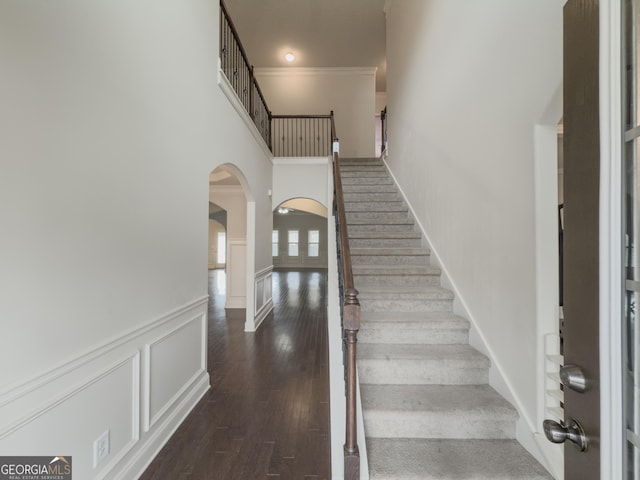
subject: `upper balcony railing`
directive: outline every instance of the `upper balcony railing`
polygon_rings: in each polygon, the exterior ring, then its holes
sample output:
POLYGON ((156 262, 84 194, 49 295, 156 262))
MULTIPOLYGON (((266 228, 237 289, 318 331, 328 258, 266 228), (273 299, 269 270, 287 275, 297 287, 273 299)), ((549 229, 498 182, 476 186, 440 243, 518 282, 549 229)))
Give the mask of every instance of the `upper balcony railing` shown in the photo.
POLYGON ((258 84, 254 76, 254 67, 250 63, 240 40, 236 29, 222 0, 220 6, 221 13, 220 18, 220 59, 221 67, 226 77, 233 87, 241 102, 252 119, 265 142, 271 150, 271 113, 258 84))
POLYGON ((273 115, 270 110, 254 74, 254 67, 250 62, 233 23, 222 0, 220 6, 220 63, 222 71, 237 94, 238 98, 253 121, 261 136, 274 156, 330 156, 332 147, 331 122, 333 114, 311 115, 273 115))

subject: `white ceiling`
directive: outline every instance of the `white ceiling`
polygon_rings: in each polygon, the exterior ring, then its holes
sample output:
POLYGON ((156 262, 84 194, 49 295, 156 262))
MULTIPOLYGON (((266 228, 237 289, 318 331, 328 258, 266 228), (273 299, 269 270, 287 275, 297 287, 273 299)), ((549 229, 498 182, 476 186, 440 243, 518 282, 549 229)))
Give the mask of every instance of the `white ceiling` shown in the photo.
POLYGON ((377 67, 376 91, 386 91, 385 29, 384 0, 225 0, 225 4, 235 25, 251 63, 256 67, 377 67), (283 60, 286 52, 293 52, 296 60, 291 64, 283 60))

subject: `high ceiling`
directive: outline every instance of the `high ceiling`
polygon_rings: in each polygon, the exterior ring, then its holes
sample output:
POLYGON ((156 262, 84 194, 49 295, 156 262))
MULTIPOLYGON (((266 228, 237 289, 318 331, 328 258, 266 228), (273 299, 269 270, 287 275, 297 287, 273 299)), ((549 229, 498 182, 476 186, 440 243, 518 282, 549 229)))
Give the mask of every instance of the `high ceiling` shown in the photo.
POLYGON ((384 6, 386 0, 226 0, 225 4, 235 25, 250 61, 256 67, 377 67, 376 91, 386 91, 385 25, 384 6), (291 51, 296 57, 293 63, 285 62, 284 55, 291 51))

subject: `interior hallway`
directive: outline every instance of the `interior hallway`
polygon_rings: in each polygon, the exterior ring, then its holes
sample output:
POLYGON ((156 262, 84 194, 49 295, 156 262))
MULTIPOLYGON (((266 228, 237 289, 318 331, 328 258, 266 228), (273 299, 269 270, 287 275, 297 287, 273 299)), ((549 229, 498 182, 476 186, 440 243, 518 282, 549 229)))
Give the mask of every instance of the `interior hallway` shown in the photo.
POLYGON ((264 321, 256 333, 244 333, 244 310, 225 310, 225 275, 223 270, 210 270, 209 275, 210 300, 209 305, 208 360, 211 388, 140 478, 144 480, 175 480, 330 479, 329 386, 326 303, 326 271, 282 271, 273 273, 273 291, 274 311, 264 321))

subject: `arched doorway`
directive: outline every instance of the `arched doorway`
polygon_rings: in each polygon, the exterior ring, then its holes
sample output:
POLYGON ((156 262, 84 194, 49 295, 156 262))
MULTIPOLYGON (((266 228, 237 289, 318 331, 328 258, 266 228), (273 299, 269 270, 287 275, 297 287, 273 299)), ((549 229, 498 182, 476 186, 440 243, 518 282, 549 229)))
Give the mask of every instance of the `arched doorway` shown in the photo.
MULTIPOLYGON (((230 309, 246 309, 245 330, 254 331, 254 286, 253 282, 254 270, 253 256, 255 241, 255 204, 246 180, 241 171, 232 164, 224 164, 212 171, 209 178, 209 202, 225 212, 225 239, 224 251, 225 255, 224 266, 226 285, 225 308, 230 309)), ((219 245, 216 253, 220 253, 219 245)))
POLYGON ((327 268, 327 208, 315 200, 308 198, 294 198, 283 202, 274 210, 273 219, 272 250, 274 269, 283 268, 327 268))

